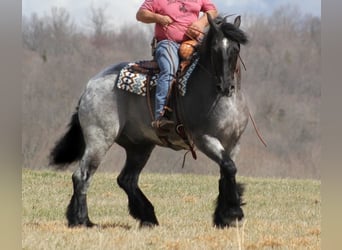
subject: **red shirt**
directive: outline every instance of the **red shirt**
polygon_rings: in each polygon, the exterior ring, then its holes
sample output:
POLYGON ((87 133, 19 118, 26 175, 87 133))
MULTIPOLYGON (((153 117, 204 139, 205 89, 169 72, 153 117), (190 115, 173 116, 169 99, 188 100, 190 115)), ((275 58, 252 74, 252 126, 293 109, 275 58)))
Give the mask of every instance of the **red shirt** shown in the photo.
POLYGON ((140 8, 145 9, 158 14, 165 15, 169 16, 174 22, 170 24, 166 28, 156 22, 155 29, 155 36, 158 41, 166 39, 172 40, 180 43, 181 42, 189 39, 185 34, 188 27, 194 22, 198 20, 199 14, 201 12, 206 12, 210 10, 216 10, 215 5, 209 0, 145 0, 140 8))

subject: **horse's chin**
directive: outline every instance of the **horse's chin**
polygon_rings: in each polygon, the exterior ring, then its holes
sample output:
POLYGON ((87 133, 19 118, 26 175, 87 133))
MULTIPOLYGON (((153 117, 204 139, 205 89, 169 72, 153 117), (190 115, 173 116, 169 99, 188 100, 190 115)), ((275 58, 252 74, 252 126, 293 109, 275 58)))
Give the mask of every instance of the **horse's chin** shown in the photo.
POLYGON ((232 97, 232 96, 234 92, 235 91, 231 91, 227 90, 228 91, 221 91, 220 94, 225 97, 232 97))
POLYGON ((229 92, 225 93, 226 98, 227 97, 231 97, 233 93, 233 91, 227 91, 229 92))

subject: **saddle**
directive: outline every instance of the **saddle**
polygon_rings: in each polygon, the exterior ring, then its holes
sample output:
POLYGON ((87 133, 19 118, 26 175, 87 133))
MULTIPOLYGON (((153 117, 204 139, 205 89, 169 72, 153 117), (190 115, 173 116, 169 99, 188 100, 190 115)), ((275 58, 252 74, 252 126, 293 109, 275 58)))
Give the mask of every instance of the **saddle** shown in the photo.
POLYGON ((134 63, 136 64, 131 65, 131 68, 135 71, 139 73, 150 75, 158 74, 160 71, 157 62, 154 60, 147 60, 145 61, 141 61, 134 63))
MULTIPOLYGON (((193 159, 197 158, 191 137, 184 127, 181 117, 182 115, 182 110, 178 110, 176 105, 179 95, 185 95, 186 87, 186 83, 188 78, 194 69, 198 61, 198 58, 196 52, 196 48, 197 42, 192 40, 183 42, 180 46, 179 51, 180 63, 174 80, 172 81, 170 90, 167 96, 167 101, 164 110, 164 117, 175 120, 175 131, 188 147, 192 153, 193 159), (172 115, 173 111, 175 115, 172 115)), ((128 73, 126 73, 126 80, 130 85, 130 89, 134 90, 139 89, 139 92, 147 97, 147 102, 150 114, 152 120, 154 120, 154 114, 151 102, 151 90, 156 84, 156 76, 160 72, 157 62, 154 60, 148 60, 136 62, 129 65, 128 69, 128 73), (129 81, 136 79, 140 79, 139 73, 140 74, 144 75, 145 79, 143 80, 144 84, 138 87, 132 87, 133 84, 129 81)), ((163 144, 176 150, 182 149, 177 146, 173 145, 169 139, 167 134, 163 133, 157 133, 158 138, 159 137, 163 144)))
MULTIPOLYGON (((189 66, 192 62, 196 51, 196 47, 198 43, 197 41, 193 40, 187 40, 189 41, 185 41, 180 45, 179 50, 180 63, 179 67, 177 71, 177 76, 180 77, 184 75, 189 66)), ((141 61, 132 65, 131 68, 135 71, 139 73, 150 75, 158 74, 159 72, 159 68, 157 63, 154 59, 152 60, 141 61)), ((152 54, 154 57, 154 49, 152 49, 152 54)), ((153 41, 150 46, 155 46, 153 41)))

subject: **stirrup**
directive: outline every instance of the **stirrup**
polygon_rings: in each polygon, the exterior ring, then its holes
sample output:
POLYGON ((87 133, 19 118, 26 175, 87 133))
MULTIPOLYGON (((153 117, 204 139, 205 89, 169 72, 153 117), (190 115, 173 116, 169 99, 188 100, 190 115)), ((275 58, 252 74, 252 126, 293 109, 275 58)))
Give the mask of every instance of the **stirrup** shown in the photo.
POLYGON ((171 130, 175 126, 175 122, 162 117, 163 118, 154 121, 153 120, 151 124, 153 128, 157 129, 161 129, 167 131, 171 130))

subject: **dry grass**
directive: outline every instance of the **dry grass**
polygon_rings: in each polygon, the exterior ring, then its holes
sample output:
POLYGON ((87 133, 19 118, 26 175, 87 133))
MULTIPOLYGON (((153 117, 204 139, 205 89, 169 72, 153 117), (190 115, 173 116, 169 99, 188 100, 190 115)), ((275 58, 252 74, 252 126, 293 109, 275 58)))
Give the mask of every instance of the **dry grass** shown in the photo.
POLYGON ((71 172, 32 171, 24 169, 22 175, 22 249, 206 249, 320 249, 321 228, 320 224, 321 216, 320 182, 308 180, 292 180, 260 179, 239 177, 238 180, 247 184, 245 199, 247 204, 244 208, 246 219, 243 227, 219 230, 212 227, 212 215, 217 194, 217 176, 142 174, 140 182, 141 188, 154 204, 160 226, 152 229, 138 229, 138 223, 128 215, 126 194, 116 185, 116 174, 96 174, 88 194, 89 214, 91 219, 99 224, 98 228, 91 229, 79 228, 69 229, 66 225, 64 213, 72 191, 71 172))

